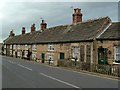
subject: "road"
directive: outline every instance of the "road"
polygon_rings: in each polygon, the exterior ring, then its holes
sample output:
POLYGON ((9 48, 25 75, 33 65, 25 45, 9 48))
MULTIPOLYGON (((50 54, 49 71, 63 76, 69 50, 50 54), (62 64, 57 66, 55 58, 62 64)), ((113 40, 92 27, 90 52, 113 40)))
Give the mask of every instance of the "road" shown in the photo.
POLYGON ((35 62, 33 62, 16 58, 9 57, 3 56, 2 59, 2 88, 79 88, 77 89, 86 88, 118 88, 118 80, 106 78, 104 77, 97 76, 84 73, 71 71, 70 70, 66 70, 62 68, 57 67, 53 67, 43 64, 35 62))

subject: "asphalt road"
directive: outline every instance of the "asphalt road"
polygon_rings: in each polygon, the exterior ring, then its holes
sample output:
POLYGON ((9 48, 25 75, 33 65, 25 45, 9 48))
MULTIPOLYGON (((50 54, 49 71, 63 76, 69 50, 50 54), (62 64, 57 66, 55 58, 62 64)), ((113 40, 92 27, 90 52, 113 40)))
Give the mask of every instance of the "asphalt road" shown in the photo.
POLYGON ((106 78, 99 76, 92 75, 84 73, 80 73, 67 70, 57 67, 53 67, 43 64, 35 62, 32 62, 25 60, 9 57, 2 56, 2 88, 81 88, 79 89, 84 88, 118 88, 118 80, 106 78))

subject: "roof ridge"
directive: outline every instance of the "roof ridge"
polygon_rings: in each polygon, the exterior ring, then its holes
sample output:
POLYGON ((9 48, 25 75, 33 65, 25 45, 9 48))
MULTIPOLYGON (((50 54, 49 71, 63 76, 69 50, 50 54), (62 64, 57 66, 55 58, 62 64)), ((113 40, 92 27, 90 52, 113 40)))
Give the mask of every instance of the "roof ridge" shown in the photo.
MULTIPOLYGON (((112 24, 111 20, 108 25, 107 24, 107 28, 106 26, 103 30, 97 37, 98 38, 109 28, 112 24)), ((101 27, 100 29, 104 28, 103 27, 107 22, 106 20, 101 27)))
POLYGON ((48 29, 61 27, 67 26, 66 27, 70 25, 66 24, 64 25, 59 25, 48 28, 46 30, 48 29))
POLYGON ((109 16, 103 16, 105 17, 100 17, 92 19, 88 19, 82 22, 78 22, 76 25, 81 23, 85 23, 93 21, 102 19, 107 18, 109 18, 109 16))

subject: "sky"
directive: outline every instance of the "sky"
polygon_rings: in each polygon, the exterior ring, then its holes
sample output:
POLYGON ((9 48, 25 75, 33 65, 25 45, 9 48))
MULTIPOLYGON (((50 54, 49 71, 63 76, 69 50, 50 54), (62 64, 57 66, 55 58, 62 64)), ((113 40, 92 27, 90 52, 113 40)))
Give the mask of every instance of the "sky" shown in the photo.
POLYGON ((29 2, 26 0, 22 1, 18 1, 10 0, 12 1, 1 2, 0 12, 0 42, 2 42, 7 38, 8 38, 10 31, 13 30, 16 36, 17 35, 21 34, 21 32, 23 25, 26 29, 26 33, 30 32, 30 28, 33 23, 35 23, 36 26, 36 30, 40 30, 40 29, 41 18, 43 18, 47 24, 47 28, 48 28, 61 25, 72 24, 72 19, 73 8, 80 8, 82 8, 81 9, 83 16, 83 21, 85 21, 91 19, 99 18, 100 17, 109 16, 113 22, 118 22, 118 4, 117 0, 113 2, 111 1, 105 0, 109 2, 95 2, 94 0, 90 2, 89 2, 86 0, 83 1, 85 2, 79 2, 74 0, 74 2, 71 0, 66 0, 59 2, 55 2, 55 0, 50 1, 44 0, 44 2, 43 2, 36 0, 31 1, 31 0, 29 2), (72 8, 70 7, 74 7, 72 8))

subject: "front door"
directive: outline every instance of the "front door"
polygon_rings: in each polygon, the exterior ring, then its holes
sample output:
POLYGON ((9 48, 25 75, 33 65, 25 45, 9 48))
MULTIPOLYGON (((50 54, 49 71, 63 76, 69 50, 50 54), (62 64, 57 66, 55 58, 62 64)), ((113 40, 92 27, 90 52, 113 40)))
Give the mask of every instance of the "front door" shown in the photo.
POLYGON ((44 63, 45 59, 45 54, 43 52, 41 56, 42 58, 42 63, 44 63))
POLYGON ((98 48, 98 64, 107 64, 107 48, 98 48))
POLYGON ((64 53, 60 53, 60 60, 64 60, 64 53))

